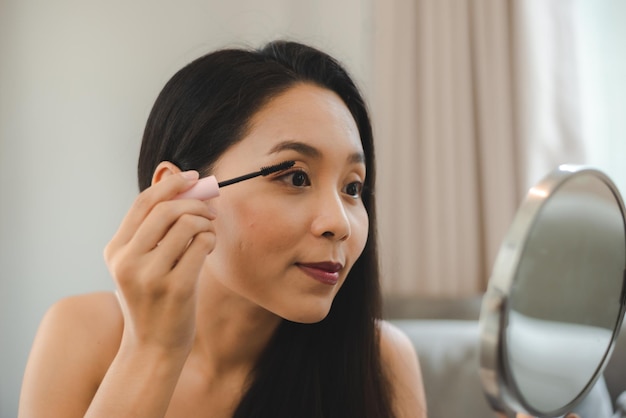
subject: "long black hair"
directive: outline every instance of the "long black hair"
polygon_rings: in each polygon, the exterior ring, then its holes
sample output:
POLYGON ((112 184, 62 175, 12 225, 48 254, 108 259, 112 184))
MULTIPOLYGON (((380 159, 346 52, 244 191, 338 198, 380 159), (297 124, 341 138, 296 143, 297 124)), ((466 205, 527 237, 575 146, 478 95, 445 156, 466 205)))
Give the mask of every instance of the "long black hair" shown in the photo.
POLYGON ((390 383, 381 363, 379 325, 381 313, 374 190, 375 174, 373 134, 366 104, 356 85, 343 67, 332 57, 314 48, 295 42, 275 41, 258 50, 226 49, 208 54, 193 61, 174 75, 159 94, 147 122, 141 148, 138 167, 138 176, 140 191, 148 187, 155 169, 161 161, 171 161, 183 170, 196 169, 203 175, 210 174, 216 160, 231 146, 243 138, 250 127, 250 120, 268 101, 299 83, 310 83, 333 91, 343 100, 356 122, 366 158, 366 176, 363 193, 363 201, 369 217, 369 233, 364 251, 355 263, 336 297, 326 318, 316 324, 301 324, 283 320, 256 365, 234 416, 238 418, 270 417, 275 418, 347 418, 393 418, 390 383))

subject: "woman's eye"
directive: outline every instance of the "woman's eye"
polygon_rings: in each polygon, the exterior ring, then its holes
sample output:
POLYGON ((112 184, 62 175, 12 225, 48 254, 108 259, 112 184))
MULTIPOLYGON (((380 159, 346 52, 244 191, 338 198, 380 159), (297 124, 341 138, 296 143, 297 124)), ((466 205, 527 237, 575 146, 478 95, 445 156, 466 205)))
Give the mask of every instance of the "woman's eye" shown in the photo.
POLYGON ((345 189, 345 193, 352 197, 356 198, 360 198, 362 193, 363 185, 361 182, 352 182, 347 185, 345 189))
POLYGON ((289 173, 284 176, 293 186, 298 187, 304 187, 310 185, 310 180, 307 174, 304 171, 299 170, 289 173))

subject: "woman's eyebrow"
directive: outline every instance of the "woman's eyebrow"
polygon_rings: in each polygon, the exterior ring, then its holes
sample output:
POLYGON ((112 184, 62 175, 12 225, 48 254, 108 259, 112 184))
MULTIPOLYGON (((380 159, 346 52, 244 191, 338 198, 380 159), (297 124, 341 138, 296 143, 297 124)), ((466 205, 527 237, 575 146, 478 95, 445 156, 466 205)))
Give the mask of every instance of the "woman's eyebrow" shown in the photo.
MULTIPOLYGON (((308 144, 297 141, 289 140, 278 143, 268 151, 268 154, 272 154, 288 150, 296 151, 297 152, 308 157, 317 159, 321 158, 322 154, 318 149, 308 144)), ((365 163, 365 157, 363 152, 356 152, 349 155, 347 161, 350 163, 365 163)))
POLYGON ((366 160, 365 161, 365 156, 363 152, 355 152, 348 157, 348 162, 351 163, 360 163, 365 164, 366 160))
POLYGON ((316 148, 308 144, 302 142, 289 140, 288 141, 284 141, 277 144, 271 148, 268 154, 272 154, 288 150, 292 150, 309 157, 314 158, 321 158, 321 152, 316 148))

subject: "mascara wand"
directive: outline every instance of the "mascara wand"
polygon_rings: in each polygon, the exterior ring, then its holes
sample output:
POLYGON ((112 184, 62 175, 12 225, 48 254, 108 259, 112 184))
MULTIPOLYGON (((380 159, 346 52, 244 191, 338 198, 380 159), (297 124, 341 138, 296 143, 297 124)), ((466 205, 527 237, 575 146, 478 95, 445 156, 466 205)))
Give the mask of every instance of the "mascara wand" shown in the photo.
POLYGON ((254 172, 220 182, 218 183, 214 175, 200 179, 193 187, 175 197, 175 199, 191 199, 208 200, 219 195, 219 188, 223 187, 260 176, 266 176, 273 173, 286 170, 295 165, 295 161, 285 161, 275 165, 263 167, 258 171, 254 172))
POLYGON ((295 161, 286 161, 281 163, 267 167, 263 167, 258 171, 250 173, 244 175, 220 182, 218 184, 219 187, 223 187, 259 176, 266 176, 273 173, 286 170, 292 167, 295 163, 295 161))

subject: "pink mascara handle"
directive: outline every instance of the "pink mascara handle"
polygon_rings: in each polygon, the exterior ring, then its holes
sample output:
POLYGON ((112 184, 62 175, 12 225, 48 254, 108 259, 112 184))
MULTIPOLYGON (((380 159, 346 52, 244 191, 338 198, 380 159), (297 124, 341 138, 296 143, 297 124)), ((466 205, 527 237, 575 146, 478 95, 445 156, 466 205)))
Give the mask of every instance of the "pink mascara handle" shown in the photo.
POLYGON ((219 186, 215 176, 210 176, 201 179, 192 187, 188 190, 176 196, 175 199, 191 199, 208 200, 213 198, 219 196, 219 186))

